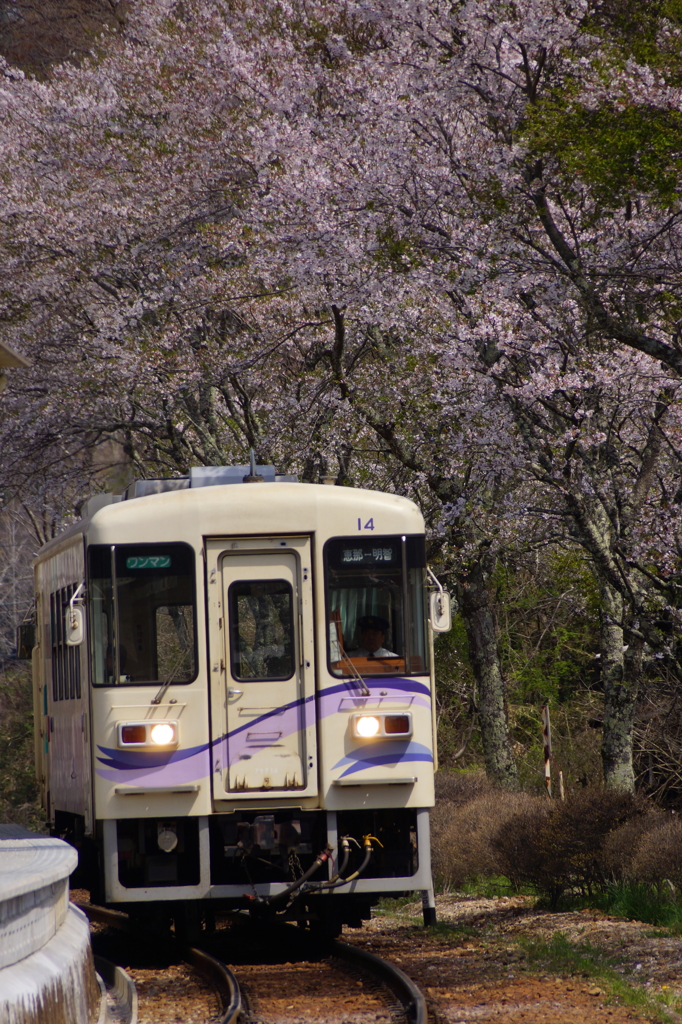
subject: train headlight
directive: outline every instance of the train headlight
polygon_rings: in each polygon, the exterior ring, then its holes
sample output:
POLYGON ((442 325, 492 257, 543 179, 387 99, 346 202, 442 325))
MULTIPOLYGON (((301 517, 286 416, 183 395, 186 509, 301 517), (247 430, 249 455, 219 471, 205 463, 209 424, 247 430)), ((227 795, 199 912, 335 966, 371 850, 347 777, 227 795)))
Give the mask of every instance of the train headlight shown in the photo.
POLYGON ((351 724, 352 734, 359 739, 384 738, 393 737, 406 738, 412 735, 412 717, 410 713, 379 713, 374 715, 367 715, 357 714, 352 717, 351 724))
POLYGON ((160 746, 166 746, 174 743, 176 739, 176 729, 173 723, 163 722, 153 725, 150 731, 150 739, 153 744, 160 746))
POLYGON ((380 731, 381 725, 379 718, 372 716, 358 716, 355 720, 355 728, 358 736, 365 738, 370 738, 378 735, 380 731))
POLYGON ((118 723, 117 729, 118 737, 118 748, 135 747, 140 748, 177 747, 179 740, 179 727, 177 721, 145 721, 143 722, 134 722, 118 723))

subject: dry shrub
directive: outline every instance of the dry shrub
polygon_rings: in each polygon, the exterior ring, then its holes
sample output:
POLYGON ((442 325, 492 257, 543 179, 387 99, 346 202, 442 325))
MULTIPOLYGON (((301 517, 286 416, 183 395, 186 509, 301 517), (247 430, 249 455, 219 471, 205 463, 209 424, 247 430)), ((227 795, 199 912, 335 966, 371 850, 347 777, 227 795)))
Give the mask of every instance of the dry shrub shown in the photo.
POLYGON ((534 797, 531 802, 501 822, 497 822, 491 836, 491 847, 498 871, 510 879, 517 887, 524 883, 533 882, 542 875, 548 851, 545 837, 548 831, 547 822, 551 816, 554 805, 546 798, 534 797))
POLYGON ((476 798, 496 791, 495 787, 487 778, 483 771, 457 772, 438 771, 435 775, 436 808, 446 805, 462 806, 476 798))
POLYGON ((577 889, 588 894, 612 881, 636 881, 660 883, 665 879, 682 886, 682 821, 671 819, 644 798, 592 787, 569 794, 565 803, 496 789, 479 773, 437 774, 437 803, 432 815, 432 852, 434 876, 444 885, 456 888, 468 880, 504 874, 514 885, 532 884, 555 905, 566 889, 577 889))
POLYGON ((599 789, 588 789, 570 795, 565 802, 536 800, 534 805, 507 819, 498 829, 492 840, 498 859, 499 869, 517 884, 531 883, 547 896, 553 906, 567 889, 577 887, 587 893, 605 884, 604 847, 609 836, 631 819, 641 819, 646 809, 645 802, 628 794, 614 793, 599 789))
POLYGON ((602 861, 604 874, 616 883, 635 878, 633 871, 633 859, 641 842, 652 832, 667 820, 665 812, 654 806, 644 807, 642 815, 632 817, 621 826, 607 836, 603 846, 602 861))
POLYGON ((443 871, 448 858, 442 856, 444 835, 449 829, 454 809, 465 805, 477 797, 492 791, 493 787, 487 780, 483 772, 442 772, 436 772, 435 779, 436 804, 431 812, 430 819, 433 871, 436 878, 445 878, 443 871))
POLYGON ((628 874, 631 881, 654 883, 659 888, 666 880, 678 887, 682 886, 682 822, 676 817, 671 817, 644 835, 640 840, 634 852, 628 874))
POLYGON ((461 887, 465 881, 497 874, 499 870, 491 839, 501 822, 528 806, 535 799, 524 794, 512 793, 495 789, 488 784, 484 793, 467 801, 447 803, 443 801, 436 804, 435 826, 432 830, 432 852, 434 876, 443 884, 451 889, 461 887))

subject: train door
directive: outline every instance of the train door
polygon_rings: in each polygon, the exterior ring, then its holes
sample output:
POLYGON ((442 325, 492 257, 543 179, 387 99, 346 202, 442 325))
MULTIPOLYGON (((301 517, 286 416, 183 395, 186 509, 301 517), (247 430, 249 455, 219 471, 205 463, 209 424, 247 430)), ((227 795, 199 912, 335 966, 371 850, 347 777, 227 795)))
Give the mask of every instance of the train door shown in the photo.
POLYGON ((207 559, 212 725, 213 798, 233 800, 258 794, 313 796, 317 793, 313 612, 310 539, 304 536, 272 539, 208 540, 207 559))

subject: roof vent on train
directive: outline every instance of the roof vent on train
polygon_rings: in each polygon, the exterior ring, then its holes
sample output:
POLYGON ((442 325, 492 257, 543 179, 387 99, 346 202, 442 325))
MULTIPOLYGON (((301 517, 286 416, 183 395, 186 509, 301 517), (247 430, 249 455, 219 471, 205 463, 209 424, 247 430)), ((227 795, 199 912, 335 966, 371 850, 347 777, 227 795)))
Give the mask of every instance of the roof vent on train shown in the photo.
POLYGON ((298 482, 298 475, 278 475, 273 465, 241 465, 232 467, 222 466, 212 467, 208 466, 190 467, 189 486, 193 488, 215 485, 236 484, 244 482, 245 477, 252 475, 262 476, 264 482, 298 482))
MULTIPOLYGON (((245 476, 250 473, 251 467, 247 466, 208 466, 190 467, 189 477, 184 477, 137 480, 130 485, 123 494, 123 501, 154 494, 191 488, 242 483, 245 476)), ((298 478, 294 475, 277 475, 274 466, 259 466, 255 467, 258 474, 267 482, 297 482, 298 478)))
MULTIPOLYGON (((242 483, 245 477, 251 474, 254 467, 247 465, 238 466, 203 466, 190 468, 189 476, 183 477, 136 480, 128 486, 122 495, 106 494, 93 495, 84 505, 82 515, 88 518, 107 505, 117 502, 146 496, 191 488, 242 483)), ((266 482, 299 482, 296 475, 277 475, 273 465, 255 465, 255 472, 266 482)))

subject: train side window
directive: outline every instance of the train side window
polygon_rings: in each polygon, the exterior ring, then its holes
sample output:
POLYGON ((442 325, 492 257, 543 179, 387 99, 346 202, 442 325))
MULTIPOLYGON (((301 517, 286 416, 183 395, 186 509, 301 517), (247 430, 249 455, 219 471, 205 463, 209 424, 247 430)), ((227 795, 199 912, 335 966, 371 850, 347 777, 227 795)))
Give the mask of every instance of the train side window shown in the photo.
POLYGON ((229 586, 228 597, 230 632, 230 659, 232 676, 235 680, 246 681, 285 680, 294 674, 293 591, 288 581, 280 580, 236 581, 229 586))
POLYGON ((76 590, 76 584, 71 584, 50 594, 50 623, 51 645, 52 691, 53 700, 73 699, 81 697, 80 652, 77 647, 69 647, 66 643, 66 617, 68 613, 69 602, 76 590))
POLYGON ((60 605, 59 592, 55 592, 50 595, 51 662, 52 680, 52 696, 54 701, 61 699, 62 694, 60 684, 60 648, 58 630, 58 621, 60 605))

